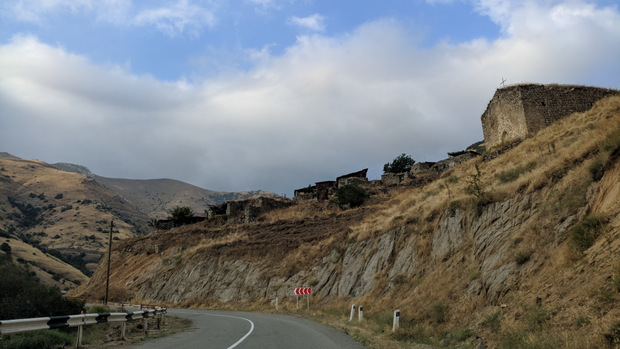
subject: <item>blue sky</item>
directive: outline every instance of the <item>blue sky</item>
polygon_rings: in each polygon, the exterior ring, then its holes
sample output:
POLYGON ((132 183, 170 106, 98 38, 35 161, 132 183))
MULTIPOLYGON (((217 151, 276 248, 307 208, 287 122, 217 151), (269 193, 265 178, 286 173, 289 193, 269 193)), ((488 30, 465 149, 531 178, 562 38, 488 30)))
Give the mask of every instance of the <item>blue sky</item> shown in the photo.
POLYGON ((483 138, 479 117, 504 77, 508 84, 527 82, 582 84, 620 89, 620 10, 616 0, 396 0, 374 1, 254 0, 222 1, 162 0, 154 1, 120 0, 4 0, 0 2, 0 149, 21 157, 80 164, 103 176, 130 178, 175 178, 212 190, 231 191, 262 189, 290 195, 294 189, 368 167, 370 179, 379 178, 383 164, 404 152, 418 161, 436 161, 483 138))

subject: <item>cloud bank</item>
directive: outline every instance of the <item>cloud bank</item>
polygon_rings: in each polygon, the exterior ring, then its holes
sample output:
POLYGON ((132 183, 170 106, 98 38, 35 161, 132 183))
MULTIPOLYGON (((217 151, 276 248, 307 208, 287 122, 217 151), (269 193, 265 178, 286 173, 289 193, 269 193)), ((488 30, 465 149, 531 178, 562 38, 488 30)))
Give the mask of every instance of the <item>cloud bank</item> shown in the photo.
MULTIPOLYGON (((620 88, 620 13, 616 7, 597 7, 585 1, 545 1, 495 2, 478 0, 475 7, 501 25, 502 34, 495 40, 478 39, 461 43, 442 42, 431 48, 421 48, 401 23, 388 19, 369 22, 341 36, 303 35, 281 55, 271 55, 267 49, 251 56, 255 63, 250 69, 195 82, 164 82, 147 75, 139 76, 119 65, 97 65, 82 55, 40 41, 36 36, 19 35, 0 47, 0 149, 24 157, 35 157, 48 162, 66 161, 83 164, 102 176, 133 178, 172 177, 214 190, 231 191, 262 189, 290 195, 294 189, 370 166, 370 177, 377 178, 384 163, 405 152, 418 161, 432 161, 444 158, 447 151, 460 150, 482 138, 480 116, 504 76, 508 83, 528 82, 586 84, 620 88)), ((159 12, 151 16, 153 23, 166 18, 174 21, 175 15, 159 12)), ((186 30, 184 25, 170 24, 172 32, 186 30)))

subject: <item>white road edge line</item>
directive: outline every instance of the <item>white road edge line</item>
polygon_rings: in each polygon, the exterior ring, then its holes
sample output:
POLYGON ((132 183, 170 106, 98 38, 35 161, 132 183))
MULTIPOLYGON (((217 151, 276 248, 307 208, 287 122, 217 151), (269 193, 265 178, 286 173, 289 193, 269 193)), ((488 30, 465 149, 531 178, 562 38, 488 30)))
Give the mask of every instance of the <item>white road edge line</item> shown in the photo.
POLYGON ((249 322, 251 326, 250 330, 241 338, 236 342, 227 348, 228 349, 232 349, 239 345, 240 344, 253 332, 254 328, 254 323, 250 320, 249 319, 240 317, 223 315, 215 314, 208 314, 206 315, 232 318, 244 320, 249 322))
POLYGON ((242 319, 247 321, 250 323, 251 327, 248 333, 245 335, 235 343, 229 347, 227 348, 230 349, 234 348, 241 343, 253 332, 254 326, 253 322, 251 320, 244 318, 237 317, 239 318, 237 319, 242 319))

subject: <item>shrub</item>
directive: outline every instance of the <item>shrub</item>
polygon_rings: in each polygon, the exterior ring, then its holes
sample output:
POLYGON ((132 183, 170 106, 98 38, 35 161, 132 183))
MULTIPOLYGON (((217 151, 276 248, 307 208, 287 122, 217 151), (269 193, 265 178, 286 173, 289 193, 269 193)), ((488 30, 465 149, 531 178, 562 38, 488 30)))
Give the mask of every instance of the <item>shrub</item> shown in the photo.
POLYGON ((442 303, 436 303, 432 305, 430 310, 429 315, 433 321, 440 324, 446 322, 449 309, 448 306, 442 303))
POLYGON ((171 210, 169 214, 168 219, 173 221, 177 225, 181 225, 189 223, 194 216, 194 213, 191 207, 185 206, 178 206, 171 210))
POLYGON ((108 308, 104 306, 100 305, 94 305, 88 309, 88 313, 90 314, 103 313, 109 313, 111 310, 108 308))
POLYGON ((4 336, 0 342, 0 349, 31 349, 29 348, 45 349, 60 348, 71 345, 73 336, 67 333, 56 330, 46 330, 34 332, 16 334, 4 336))
POLYGON ((592 177, 592 180, 596 181, 600 180, 603 176, 604 172, 604 163, 603 161, 600 157, 598 158, 592 162, 588 168, 592 177))
POLYGON ((462 204, 460 200, 454 200, 449 203, 449 205, 448 209, 451 215, 453 215, 457 212, 455 211, 462 208, 462 204))
POLYGON ((504 171, 496 175, 496 178, 500 180, 500 182, 505 183, 511 182, 516 180, 523 174, 531 170, 534 167, 530 164, 527 164, 529 165, 525 167, 521 166, 517 166, 516 168, 506 171, 504 171))
POLYGON ((389 162, 385 164, 383 169, 384 173, 399 173, 408 172, 411 168, 415 161, 408 155, 404 153, 398 156, 390 163, 389 162))
POLYGON ((485 316, 484 320, 481 322, 481 326, 489 329, 494 332, 498 333, 501 327, 501 314, 500 312, 496 312, 485 316))
POLYGON ((604 334, 605 337, 609 344, 613 346, 620 345, 620 322, 615 322, 611 327, 608 332, 604 334))
POLYGON ((606 219, 598 216, 586 216, 583 220, 572 229, 570 235, 570 244, 572 248, 580 252, 582 252, 590 248, 601 233, 603 228, 606 223, 606 219))
POLYGON ((517 252, 516 251, 514 258, 515 262, 519 265, 523 265, 525 263, 530 259, 532 252, 531 250, 521 250, 517 252))
POLYGON ((5 253, 9 253, 11 252, 11 248, 9 244, 5 242, 3 242, 0 246, 0 250, 4 251, 5 253))
POLYGON ((476 173, 471 175, 466 188, 466 192, 471 195, 474 195, 478 200, 480 202, 486 201, 487 196, 481 181, 481 173, 477 164, 475 165, 476 173))
POLYGON ((539 328, 548 320, 549 316, 549 312, 542 306, 537 305, 535 306, 529 307, 525 309, 524 321, 528 328, 533 330, 539 328))
POLYGON ((336 196, 336 202, 342 207, 350 206, 351 208, 355 207, 360 206, 366 198, 367 198, 371 195, 367 191, 358 185, 354 184, 349 184, 338 188, 335 194, 336 196))

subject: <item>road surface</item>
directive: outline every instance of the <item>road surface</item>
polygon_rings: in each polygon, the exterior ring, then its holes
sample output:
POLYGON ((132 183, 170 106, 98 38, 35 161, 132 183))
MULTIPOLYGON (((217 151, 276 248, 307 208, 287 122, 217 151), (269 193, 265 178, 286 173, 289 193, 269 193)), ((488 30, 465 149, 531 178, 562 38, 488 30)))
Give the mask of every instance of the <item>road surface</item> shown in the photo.
POLYGON ((258 348, 283 349, 294 348, 298 349, 313 348, 364 348, 364 346, 338 330, 307 319, 290 316, 270 314, 178 309, 168 309, 167 315, 186 318, 193 321, 192 329, 165 337, 154 339, 135 345, 125 346, 125 348, 161 349, 168 348, 202 348, 243 349, 258 348))

